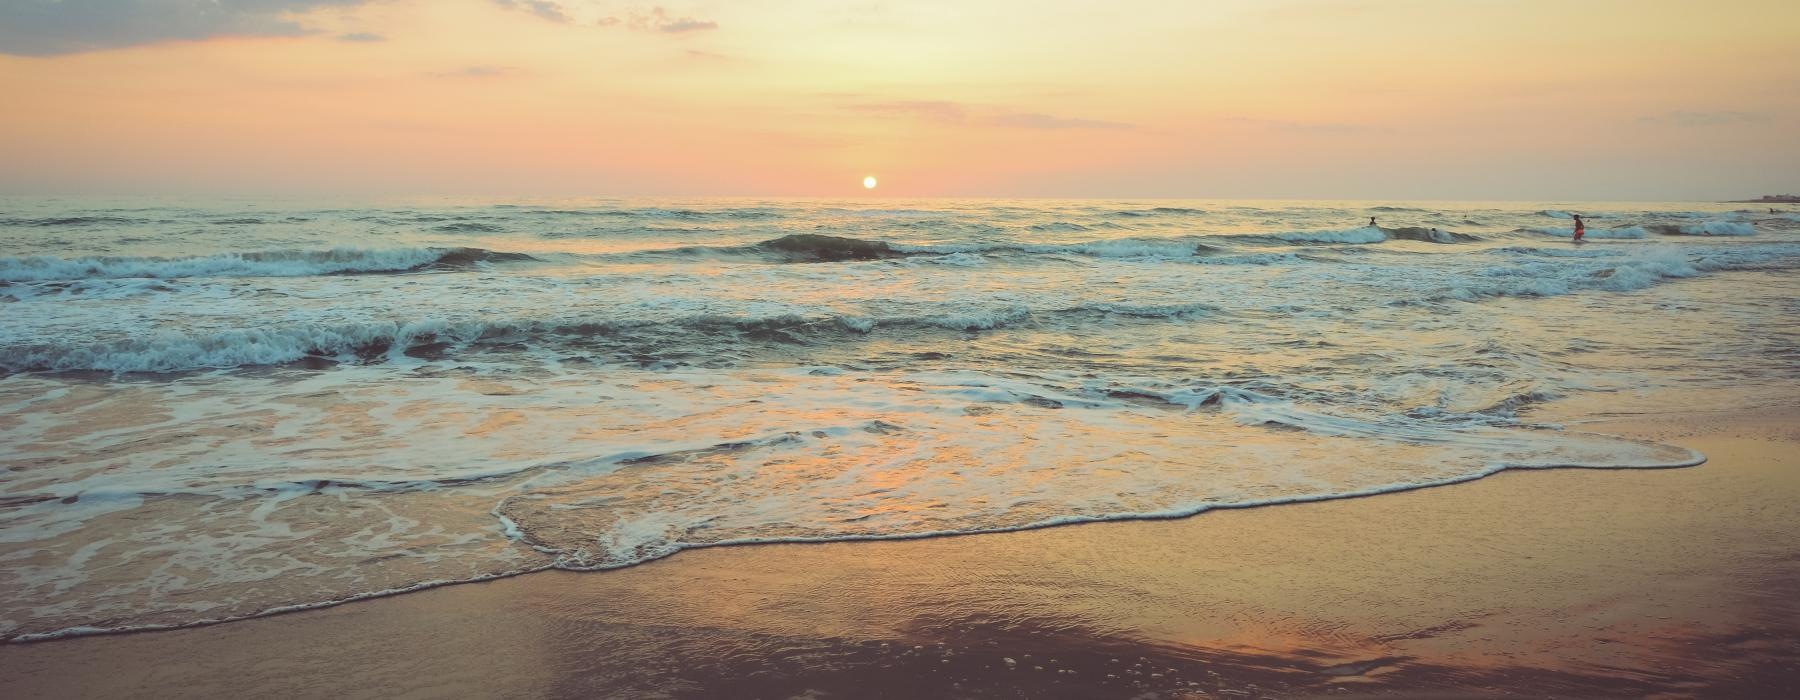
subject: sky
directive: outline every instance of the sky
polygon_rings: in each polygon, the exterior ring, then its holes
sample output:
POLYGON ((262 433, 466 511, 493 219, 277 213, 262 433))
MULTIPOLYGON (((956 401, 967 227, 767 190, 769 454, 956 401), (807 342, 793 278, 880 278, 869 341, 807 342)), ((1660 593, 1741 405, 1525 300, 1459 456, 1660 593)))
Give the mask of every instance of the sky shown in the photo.
POLYGON ((1792 0, 958 0, 668 0, 662 4, 600 0, 0 0, 0 193, 606 196, 908 196, 1621 200, 1718 200, 1800 191, 1800 3, 1792 0))

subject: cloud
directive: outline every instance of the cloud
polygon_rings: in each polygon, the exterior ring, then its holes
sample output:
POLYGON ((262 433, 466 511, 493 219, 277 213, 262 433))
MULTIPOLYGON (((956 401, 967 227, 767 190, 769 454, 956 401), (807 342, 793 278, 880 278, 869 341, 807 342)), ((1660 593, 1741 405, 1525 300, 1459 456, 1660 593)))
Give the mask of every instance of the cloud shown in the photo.
POLYGON ((601 18, 596 24, 603 27, 622 26, 630 30, 670 33, 684 33, 719 29, 716 21, 695 19, 689 16, 675 17, 659 5, 646 11, 640 8, 629 9, 623 16, 609 16, 601 18))
POLYGON ((988 119, 987 123, 998 126, 1033 129, 1129 129, 1134 128, 1131 124, 1109 121, 1060 117, 1038 113, 1014 113, 999 115, 988 119))
POLYGON ((1639 124, 1666 125, 1682 127, 1705 127, 1765 122, 1769 116, 1765 114, 1736 111, 1699 112, 1689 111, 1673 111, 1662 115, 1648 116, 1638 119, 1639 124))
POLYGON ((223 36, 300 36, 316 32, 290 18, 321 7, 361 5, 369 0, 0 0, 0 53, 30 56, 45 56, 102 50, 173 41, 194 41, 223 36))
POLYGON ((340 35, 336 37, 339 41, 362 43, 383 42, 388 39, 384 36, 379 34, 364 32, 355 32, 340 35))
POLYGON ((494 4, 510 9, 526 11, 546 20, 559 23, 570 23, 572 19, 559 2, 548 0, 493 0, 494 4))
POLYGON ((967 109, 961 104, 945 101, 921 101, 900 101, 856 104, 848 106, 850 110, 870 114, 910 117, 942 122, 963 122, 967 115, 967 109))
POLYGON ((1120 122, 1062 117, 1040 113, 1012 112, 994 112, 950 101, 914 100, 851 104, 848 108, 853 111, 868 114, 913 118, 940 123, 973 123, 985 126, 1028 129, 1133 129, 1133 125, 1120 122))
POLYGON ((448 78, 488 78, 505 76, 519 73, 520 69, 508 66, 476 65, 451 71, 429 73, 431 77, 448 78))
POLYGON ((657 31, 668 33, 680 33, 694 31, 718 29, 718 24, 713 21, 702 21, 684 17, 658 26, 657 31))
POLYGON ((1279 132, 1306 134, 1357 135, 1392 134, 1394 130, 1387 126, 1345 122, 1303 122, 1273 119, 1232 117, 1225 121, 1257 125, 1279 132))

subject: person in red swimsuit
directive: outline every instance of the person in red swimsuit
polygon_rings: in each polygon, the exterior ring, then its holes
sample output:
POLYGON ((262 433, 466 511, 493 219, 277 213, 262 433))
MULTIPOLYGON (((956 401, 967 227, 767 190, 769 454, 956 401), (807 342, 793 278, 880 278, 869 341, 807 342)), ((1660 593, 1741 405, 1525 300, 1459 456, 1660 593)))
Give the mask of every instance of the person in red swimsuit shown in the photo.
POLYGON ((1585 232, 1585 226, 1580 215, 1573 215, 1574 225, 1573 242, 1581 242, 1585 232))

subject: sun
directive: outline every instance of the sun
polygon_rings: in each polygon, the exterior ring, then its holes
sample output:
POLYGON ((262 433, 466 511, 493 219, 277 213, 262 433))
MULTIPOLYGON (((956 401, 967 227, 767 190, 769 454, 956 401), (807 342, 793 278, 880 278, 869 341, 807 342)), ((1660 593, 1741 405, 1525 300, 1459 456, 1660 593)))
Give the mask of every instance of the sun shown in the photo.
POLYGON ((873 189, 878 185, 877 179, 873 176, 867 176, 863 179, 862 183, 865 189, 873 189))

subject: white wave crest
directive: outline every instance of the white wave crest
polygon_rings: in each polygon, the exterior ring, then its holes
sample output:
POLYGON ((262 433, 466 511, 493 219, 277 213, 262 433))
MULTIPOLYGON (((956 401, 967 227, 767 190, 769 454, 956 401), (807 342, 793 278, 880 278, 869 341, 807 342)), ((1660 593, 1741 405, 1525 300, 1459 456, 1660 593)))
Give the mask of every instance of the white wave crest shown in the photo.
POLYGON ((1721 236, 1746 236, 1755 234, 1754 227, 1749 224, 1723 220, 1711 220, 1702 223, 1684 225, 1679 228, 1682 233, 1690 235, 1721 236))
POLYGON ((93 279, 219 277, 290 277, 359 272, 384 272, 403 271, 434 263, 453 251, 441 248, 415 248, 380 250, 336 248, 322 251, 274 251, 224 254, 178 258, 138 257, 91 257, 67 259, 50 256, 0 258, 0 281, 19 282, 93 279))
MULTIPOLYGON (((1200 249, 1198 242, 1181 239, 1128 238, 1061 244, 1032 244, 1020 243, 940 245, 889 244, 894 251, 917 254, 932 254, 950 256, 1016 252, 1051 255, 1080 255, 1105 258, 1185 258, 1194 256, 1200 249)), ((960 262, 951 262, 951 264, 967 264, 960 262)))
MULTIPOLYGON (((1597 239, 1642 239, 1648 237, 1648 232, 1640 226, 1628 226, 1614 229, 1588 228, 1584 234, 1584 238, 1597 239)), ((1570 239, 1573 235, 1573 228, 1539 228, 1534 231, 1540 234, 1570 239)))
POLYGON ((1377 243, 1387 240, 1387 234, 1377 227, 1367 226, 1348 230, 1302 231, 1272 234, 1274 238, 1291 242, 1360 244, 1377 243))

